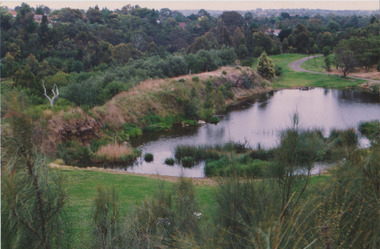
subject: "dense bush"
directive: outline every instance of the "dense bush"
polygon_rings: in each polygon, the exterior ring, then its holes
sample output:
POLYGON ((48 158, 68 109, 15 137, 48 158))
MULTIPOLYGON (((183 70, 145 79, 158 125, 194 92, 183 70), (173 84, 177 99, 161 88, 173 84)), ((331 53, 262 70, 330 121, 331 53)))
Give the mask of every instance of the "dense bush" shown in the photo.
POLYGON ((170 166, 174 165, 175 161, 175 159, 173 158, 166 158, 164 162, 165 164, 170 166))
POLYGON ((380 121, 376 120, 378 121, 364 122, 360 123, 358 128, 361 134, 365 135, 366 137, 372 141, 376 141, 379 142, 380 140, 380 121))
POLYGON ((225 177, 230 176, 235 176, 256 177, 261 177, 265 176, 265 172, 268 167, 272 164, 272 162, 266 161, 262 161, 257 159, 255 160, 247 160, 247 157, 242 157, 236 156, 231 158, 225 157, 218 160, 208 160, 205 165, 204 172, 206 176, 210 177, 217 176, 221 176, 225 177))
POLYGON ((89 147, 80 145, 78 142, 73 140, 74 141, 69 141, 61 144, 58 146, 57 153, 57 157, 63 159, 65 164, 67 165, 80 166, 90 166, 91 161, 92 153, 89 147))
POLYGON ((144 154, 144 160, 147 162, 152 162, 154 158, 153 154, 151 153, 148 153, 144 154))

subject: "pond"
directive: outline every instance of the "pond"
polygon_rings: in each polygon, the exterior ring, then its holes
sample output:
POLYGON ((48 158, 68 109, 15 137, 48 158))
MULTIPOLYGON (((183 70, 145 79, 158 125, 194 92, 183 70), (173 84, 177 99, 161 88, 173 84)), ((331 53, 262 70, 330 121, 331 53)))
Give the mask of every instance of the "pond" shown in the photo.
MULTIPOLYGON (((125 168, 128 172, 174 176, 197 177, 204 177, 204 161, 191 168, 185 168, 177 164, 170 166, 164 164, 165 158, 174 157, 174 150, 177 145, 212 145, 225 143, 231 141, 245 143, 252 148, 256 148, 259 143, 262 148, 276 147, 279 142, 278 134, 282 130, 291 126, 292 115, 297 112, 300 118, 300 127, 305 128, 317 128, 323 130, 324 136, 328 136, 332 129, 340 129, 357 128, 358 124, 363 121, 380 120, 380 96, 358 91, 316 88, 306 91, 295 89, 290 89, 275 91, 261 95, 229 109, 217 125, 208 124, 195 128, 177 128, 167 133, 146 135, 132 141, 133 145, 142 150, 142 155, 151 152, 154 156, 154 160, 148 164, 140 157, 133 165, 125 168)), ((362 136, 360 142, 362 146, 368 145, 368 141, 362 136)))

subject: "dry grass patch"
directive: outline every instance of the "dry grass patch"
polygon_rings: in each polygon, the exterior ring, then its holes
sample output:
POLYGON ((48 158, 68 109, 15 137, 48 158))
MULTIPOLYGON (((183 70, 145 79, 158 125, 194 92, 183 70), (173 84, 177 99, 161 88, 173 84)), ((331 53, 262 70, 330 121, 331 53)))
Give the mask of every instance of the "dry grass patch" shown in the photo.
POLYGON ((120 144, 114 143, 116 144, 108 144, 100 147, 97 152, 92 155, 91 161, 97 164, 101 163, 106 164, 118 164, 131 163, 135 161, 141 154, 141 152, 132 148, 129 146, 125 144, 120 144))
POLYGON ((127 145, 121 144, 106 144, 108 145, 101 146, 96 153, 96 154, 100 156, 104 156, 108 159, 114 159, 124 156, 122 155, 127 155, 133 153, 133 151, 131 147, 127 145))

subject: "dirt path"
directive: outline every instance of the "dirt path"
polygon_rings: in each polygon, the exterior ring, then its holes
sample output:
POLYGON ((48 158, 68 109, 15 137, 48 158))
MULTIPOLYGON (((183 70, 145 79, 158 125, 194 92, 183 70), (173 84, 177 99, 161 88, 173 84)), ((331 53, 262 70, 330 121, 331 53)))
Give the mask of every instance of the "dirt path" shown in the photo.
MULTIPOLYGON (((293 70, 297 72, 304 72, 316 74, 325 75, 332 75, 328 73, 318 72, 316 72, 308 70, 301 68, 301 64, 308 60, 318 57, 323 56, 321 55, 313 55, 315 56, 310 56, 303 58, 299 60, 294 61, 289 64, 289 67, 293 70)), ((371 79, 364 78, 358 77, 347 76, 347 78, 362 80, 378 83, 380 83, 380 81, 371 79)))

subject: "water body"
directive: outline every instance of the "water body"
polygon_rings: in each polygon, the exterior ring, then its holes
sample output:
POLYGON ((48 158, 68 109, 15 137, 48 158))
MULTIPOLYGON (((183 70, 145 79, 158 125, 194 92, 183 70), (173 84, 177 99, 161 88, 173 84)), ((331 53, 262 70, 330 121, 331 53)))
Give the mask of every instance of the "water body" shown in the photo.
MULTIPOLYGON (((165 158, 174 157, 174 150, 177 145, 211 145, 225 143, 230 141, 246 143, 254 149, 259 143, 261 147, 268 148, 276 147, 279 142, 278 134, 282 130, 291 126, 291 118, 296 111, 299 115, 301 127, 310 129, 317 128, 323 130, 324 136, 328 136, 332 129, 340 129, 357 128, 358 124, 363 121, 380 120, 380 96, 357 91, 316 88, 308 91, 304 91, 297 89, 289 89, 276 91, 259 96, 234 107, 230 109, 217 125, 208 124, 195 128, 177 128, 168 133, 143 136, 133 141, 133 145, 142 150, 142 154, 149 153, 154 154, 154 162, 147 163, 141 158, 133 165, 125 168, 129 172, 175 176, 196 177, 204 177, 203 167, 204 163, 199 164, 192 168, 184 168, 179 165, 169 166, 164 164, 165 158)), ((369 142, 364 138, 360 138, 361 146, 366 146, 369 142)))

